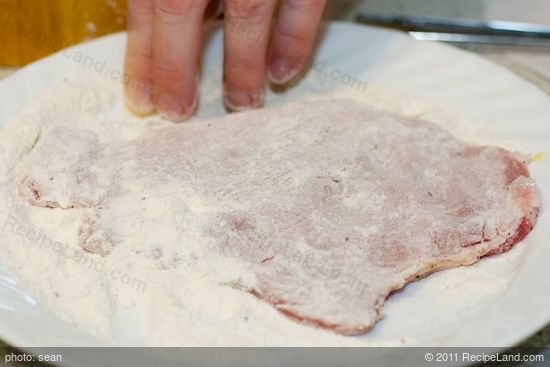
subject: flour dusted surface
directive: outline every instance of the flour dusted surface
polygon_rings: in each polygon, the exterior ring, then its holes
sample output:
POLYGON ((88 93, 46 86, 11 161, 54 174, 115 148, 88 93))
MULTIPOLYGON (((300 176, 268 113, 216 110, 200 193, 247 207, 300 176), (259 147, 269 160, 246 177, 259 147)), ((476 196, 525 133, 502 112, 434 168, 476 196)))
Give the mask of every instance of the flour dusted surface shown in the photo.
MULTIPOLYGON (((133 276, 146 284, 145 292, 141 283, 134 287, 82 266, 81 262, 69 261, 48 249, 6 247, 7 256, 18 275, 58 312, 65 317, 107 339, 133 340, 153 345, 363 345, 364 340, 340 337, 328 332, 303 326, 287 319, 267 304, 246 293, 218 285, 225 283, 239 282, 252 286, 257 282, 247 265, 240 261, 228 261, 227 257, 216 257, 211 250, 192 240, 197 228, 196 223, 181 222, 181 216, 166 214, 180 212, 183 204, 200 217, 201 211, 207 211, 213 206, 191 190, 184 203, 171 193, 181 193, 182 188, 176 185, 155 187, 155 179, 115 188, 131 197, 145 191, 148 195, 137 207, 156 230, 152 233, 126 217, 124 223, 108 223, 124 232, 112 241, 121 244, 104 249, 109 255, 105 257, 106 267, 133 276), (29 251, 41 253, 44 273, 37 280, 35 270, 25 261, 29 251), (151 244, 156 241, 159 245, 149 245, 147 249, 124 244, 151 244), (187 242, 184 255, 179 243, 187 242), (151 184, 145 188, 141 186, 145 182, 151 184)), ((101 142, 94 142, 90 136, 81 138, 88 141, 84 147, 98 143, 106 144, 134 139, 147 127, 125 117, 120 119, 99 120, 93 117, 112 104, 114 93, 104 88, 86 90, 77 87, 66 97, 80 98, 93 106, 87 111, 75 111, 76 121, 66 117, 35 120, 23 131, 18 131, 14 124, 6 134, 17 135, 20 143, 4 148, 6 168, 27 152, 17 152, 17 148, 29 149, 35 141, 37 131, 46 132, 41 125, 57 124, 72 127, 79 126, 99 133, 101 142)), ((71 235, 79 232, 79 224, 68 211, 44 209, 40 211, 27 211, 14 192, 10 192, 11 183, 5 181, 2 185, 2 196, 11 198, 13 210, 7 213, 12 216, 16 213, 19 222, 40 227, 49 237, 66 244, 77 252, 79 239, 71 235)), ((69 195, 61 200, 63 207, 81 211, 83 216, 87 216, 87 205, 110 193, 99 191, 94 193, 97 197, 80 198, 69 195)), ((113 158, 112 170, 123 176, 140 168, 130 161, 125 165, 113 158)), ((122 200, 109 207, 110 211, 128 214, 126 203, 122 200)), ((29 114, 35 117, 47 116, 56 110, 45 108, 29 114)), ((363 198, 352 198, 347 200, 350 207, 363 198)), ((158 169, 162 171, 162 155, 159 162, 158 169)), ((380 205, 375 198, 371 198, 373 205, 380 205)), ((305 140, 309 134, 306 130, 302 136, 305 140)), ((324 177, 331 181, 340 177, 324 177)))

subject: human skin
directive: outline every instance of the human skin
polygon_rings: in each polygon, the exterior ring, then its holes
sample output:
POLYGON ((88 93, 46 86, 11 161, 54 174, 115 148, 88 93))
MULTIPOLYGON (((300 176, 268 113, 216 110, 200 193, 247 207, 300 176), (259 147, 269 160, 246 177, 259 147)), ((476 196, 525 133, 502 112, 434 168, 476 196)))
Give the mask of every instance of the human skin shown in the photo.
POLYGON ((214 15, 224 12, 224 102, 229 111, 238 111, 262 107, 264 100, 267 79, 276 84, 285 84, 294 78, 306 64, 312 50, 326 0, 225 0, 221 1, 199 0, 128 0, 128 40, 125 65, 125 91, 127 104, 131 111, 141 115, 157 112, 164 118, 174 121, 184 121, 194 113, 197 103, 198 75, 203 28, 204 23, 214 15))

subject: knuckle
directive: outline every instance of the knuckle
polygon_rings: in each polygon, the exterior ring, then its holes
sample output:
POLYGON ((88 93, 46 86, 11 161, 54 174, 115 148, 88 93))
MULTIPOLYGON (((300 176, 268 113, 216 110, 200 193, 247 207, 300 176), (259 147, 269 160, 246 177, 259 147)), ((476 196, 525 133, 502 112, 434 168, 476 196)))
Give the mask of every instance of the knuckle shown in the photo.
POLYGON ((131 54, 127 54, 125 62, 125 68, 127 72, 143 75, 150 73, 151 67, 151 58, 147 56, 143 55, 131 54))
POLYGON ((134 62, 139 62, 148 63, 152 61, 152 55, 150 51, 151 50, 146 50, 142 48, 136 47, 128 47, 127 50, 126 54, 126 58, 134 62))
POLYGON ((260 0, 227 0, 227 6, 225 10, 226 16, 239 19, 252 19, 256 18, 265 17, 268 13, 269 7, 269 2, 260 0))
POLYGON ((165 63, 154 62, 152 69, 153 77, 156 80, 168 81, 171 83, 177 83, 185 79, 185 74, 181 68, 173 67, 175 66, 165 63))
POLYGON ((313 9, 316 9, 324 6, 326 0, 289 0, 287 4, 292 9, 298 11, 305 11, 313 9))
POLYGON ((128 11, 130 15, 135 15, 139 16, 144 15, 148 15, 152 13, 153 5, 153 1, 151 0, 129 0, 128 3, 128 11))
POLYGON ((262 77, 262 68, 253 60, 244 60, 227 60, 225 64, 224 69, 225 79, 233 82, 239 84, 255 84, 256 80, 262 77))
POLYGON ((231 72, 236 72, 246 74, 250 74, 258 69, 257 63, 254 62, 249 60, 236 60, 234 61, 230 61, 226 62, 225 67, 226 71, 231 72))
POLYGON ((180 16, 186 14, 193 13, 199 6, 203 2, 200 0, 155 0, 155 5, 157 12, 164 15, 173 16, 180 16))
POLYGON ((309 46, 313 41, 307 37, 302 34, 298 34, 294 32, 290 32, 286 30, 281 28, 277 28, 271 45, 272 50, 277 53, 283 53, 287 54, 292 55, 296 58, 303 58, 304 50, 308 50, 309 46))

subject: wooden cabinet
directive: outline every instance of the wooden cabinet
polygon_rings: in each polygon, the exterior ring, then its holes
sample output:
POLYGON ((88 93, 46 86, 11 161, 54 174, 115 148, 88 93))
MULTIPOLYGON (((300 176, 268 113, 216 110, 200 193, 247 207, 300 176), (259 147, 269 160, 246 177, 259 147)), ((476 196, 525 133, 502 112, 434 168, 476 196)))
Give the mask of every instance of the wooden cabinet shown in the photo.
POLYGON ((103 35, 125 29, 126 23, 126 0, 0 0, 0 66, 20 66, 47 55, 64 47, 103 35))

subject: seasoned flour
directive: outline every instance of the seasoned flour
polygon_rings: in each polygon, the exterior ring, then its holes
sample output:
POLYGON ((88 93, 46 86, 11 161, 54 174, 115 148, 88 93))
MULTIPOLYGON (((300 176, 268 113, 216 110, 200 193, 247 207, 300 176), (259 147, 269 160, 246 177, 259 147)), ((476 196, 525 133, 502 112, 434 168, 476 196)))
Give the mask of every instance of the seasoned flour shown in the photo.
MULTIPOLYGON (((22 285, 61 317, 107 342, 130 345, 171 346, 234 346, 251 345, 334 346, 393 345, 407 342, 406 338, 355 338, 339 336, 331 332, 302 325, 288 319, 268 304, 260 301, 250 294, 219 285, 239 280, 253 284, 255 279, 244 264, 216 256, 206 248, 190 241, 196 228, 186 227, 184 236, 180 230, 179 203, 173 201, 170 187, 140 187, 140 182, 126 184, 125 190, 136 193, 147 190, 150 198, 145 198, 136 210, 146 211, 150 223, 155 223, 155 231, 130 225, 135 218, 123 217, 123 223, 133 230, 125 234, 124 244, 116 247, 105 258, 85 252, 77 244, 78 223, 68 210, 30 207, 19 196, 12 181, 14 164, 33 146, 44 127, 60 126, 85 128, 97 132, 101 143, 129 140, 140 135, 148 124, 170 124, 153 117, 143 120, 128 115, 121 106, 122 94, 120 86, 109 82, 92 82, 83 84, 59 85, 0 132, 0 196, 5 201, 0 210, 0 224, 5 235, 0 243, 2 265, 10 269, 22 285), (134 252, 132 244, 141 241, 158 244, 145 252, 134 252), (189 246, 181 254, 181 243, 186 241, 189 246), (194 258, 201 258, 198 262, 189 261, 194 258)), ((406 115, 418 116, 444 123, 456 134, 476 143, 480 132, 470 130, 457 117, 391 93, 368 88, 362 91, 350 90, 337 92, 333 97, 346 96, 406 115)), ((324 80, 311 77, 298 88, 281 97, 271 97, 274 104, 297 98, 317 98, 317 94, 332 92, 335 86, 324 80)), ((200 110, 203 116, 223 114, 217 84, 218 76, 207 78, 203 86, 204 93, 200 110)), ((190 197, 188 203, 197 212, 208 209, 209 203, 190 197)), ((496 277, 489 289, 496 294, 506 287, 506 283, 496 277)), ((137 169, 132 161, 124 165, 110 167, 114 173, 137 169)), ((71 153, 78 152, 79 144, 75 141, 71 153)), ((120 213, 128 213, 127 208, 121 206, 120 213)))

